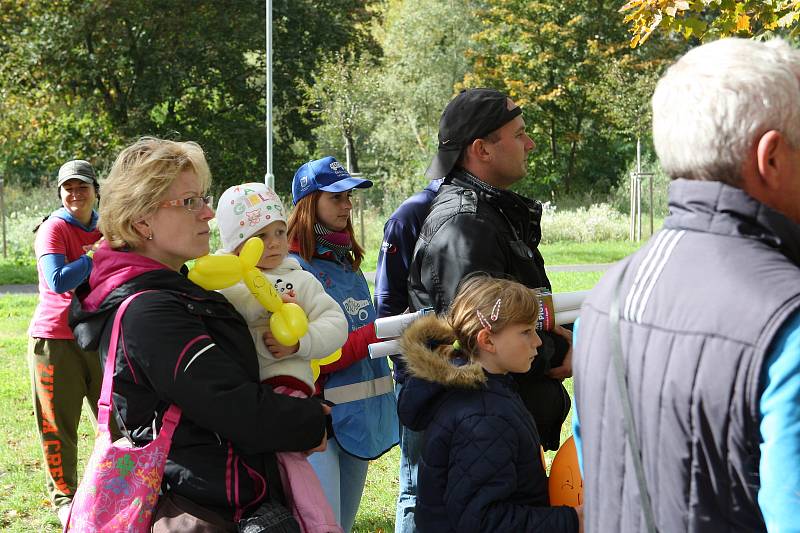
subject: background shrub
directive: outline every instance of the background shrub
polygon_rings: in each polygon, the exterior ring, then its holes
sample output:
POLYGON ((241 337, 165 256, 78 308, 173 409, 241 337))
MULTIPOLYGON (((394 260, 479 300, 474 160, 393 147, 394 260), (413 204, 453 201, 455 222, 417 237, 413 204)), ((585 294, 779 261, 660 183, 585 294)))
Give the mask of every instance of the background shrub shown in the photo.
POLYGON ((588 208, 579 208, 568 211, 561 211, 554 207, 546 207, 543 214, 542 223, 542 243, 546 244, 565 241, 584 242, 611 241, 628 239, 629 225, 628 217, 617 211, 608 203, 590 205, 588 208))

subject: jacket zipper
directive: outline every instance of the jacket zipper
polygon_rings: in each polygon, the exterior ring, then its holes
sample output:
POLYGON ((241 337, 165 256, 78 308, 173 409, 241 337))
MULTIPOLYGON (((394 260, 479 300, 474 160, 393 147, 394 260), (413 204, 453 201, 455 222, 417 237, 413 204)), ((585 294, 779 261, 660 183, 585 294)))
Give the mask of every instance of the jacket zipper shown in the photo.
POLYGON ((252 468, 233 451, 232 443, 228 440, 228 453, 226 477, 226 490, 228 502, 234 509, 234 513, 233 517, 235 522, 240 521, 246 510, 262 501, 267 491, 267 483, 265 478, 252 468), (246 470, 251 480, 253 480, 257 493, 253 501, 243 505, 240 499, 240 495, 239 491, 240 487, 239 470, 240 463, 246 470))

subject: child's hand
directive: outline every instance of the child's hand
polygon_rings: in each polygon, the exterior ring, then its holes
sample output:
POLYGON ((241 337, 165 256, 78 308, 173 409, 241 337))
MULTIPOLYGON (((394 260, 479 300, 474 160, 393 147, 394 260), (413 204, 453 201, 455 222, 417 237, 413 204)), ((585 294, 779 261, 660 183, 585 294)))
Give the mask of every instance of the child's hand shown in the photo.
POLYGON ((279 343, 274 337, 269 329, 264 332, 262 337, 265 345, 270 352, 277 360, 291 355, 295 353, 299 350, 299 342, 293 346, 285 346, 279 343))
POLYGON ((290 290, 290 291, 282 293, 280 294, 281 298, 284 303, 297 303, 294 290, 290 290))

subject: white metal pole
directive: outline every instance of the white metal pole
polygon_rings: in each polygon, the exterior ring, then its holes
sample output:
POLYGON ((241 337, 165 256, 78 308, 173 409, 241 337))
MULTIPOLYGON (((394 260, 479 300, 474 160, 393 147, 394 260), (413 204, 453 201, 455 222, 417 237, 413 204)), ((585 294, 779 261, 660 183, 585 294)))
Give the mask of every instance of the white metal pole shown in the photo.
POLYGON ((275 177, 273 171, 273 156, 272 151, 273 131, 272 108, 272 93, 273 87, 272 64, 272 0, 266 0, 266 95, 265 99, 266 113, 266 169, 265 182, 267 186, 274 190, 275 186, 275 177))
POLYGON ((642 229, 642 214, 641 210, 642 194, 641 175, 637 175, 636 183, 637 185, 637 235, 636 241, 638 242, 641 241, 642 229))
POLYGON ((631 171, 629 178, 629 195, 630 213, 629 236, 629 241, 634 241, 635 239, 635 173, 631 171))
POLYGON ((642 194, 641 181, 642 177, 641 158, 641 143, 640 136, 637 136, 637 209, 637 241, 641 241, 642 227, 642 214, 641 210, 642 194))
POLYGON ((637 174, 641 174, 642 170, 641 165, 641 141, 640 137, 637 136, 637 149, 636 147, 637 153, 637 174))

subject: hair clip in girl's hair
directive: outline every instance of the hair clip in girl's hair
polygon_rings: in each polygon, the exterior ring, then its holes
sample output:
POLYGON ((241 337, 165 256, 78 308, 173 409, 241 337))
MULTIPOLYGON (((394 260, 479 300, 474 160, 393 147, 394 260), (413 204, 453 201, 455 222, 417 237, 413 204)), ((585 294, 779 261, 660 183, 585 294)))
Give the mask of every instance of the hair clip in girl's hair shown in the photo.
MULTIPOLYGON (((492 322, 496 322, 499 317, 500 308, 502 299, 498 299, 495 303, 490 314, 490 318, 492 322)), ((482 326, 490 331, 492 330, 492 325, 490 323, 479 309, 476 309, 476 313, 480 322, 482 326)))
POLYGON ((490 331, 492 330, 492 327, 480 310, 476 310, 476 313, 480 322, 482 326, 490 331))
POLYGON ((494 322, 498 320, 500 309, 502 299, 500 297, 495 303, 492 309, 490 317, 490 319, 494 322))

